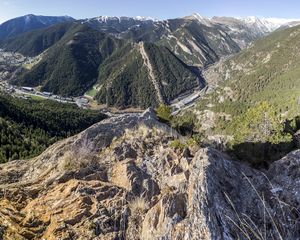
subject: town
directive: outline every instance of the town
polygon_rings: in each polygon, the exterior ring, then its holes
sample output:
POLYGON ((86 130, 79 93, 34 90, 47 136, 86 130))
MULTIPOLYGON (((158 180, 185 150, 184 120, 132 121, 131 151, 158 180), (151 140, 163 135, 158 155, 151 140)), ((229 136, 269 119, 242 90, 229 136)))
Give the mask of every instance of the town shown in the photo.
POLYGON ((53 94, 49 92, 43 92, 39 91, 35 88, 29 87, 23 87, 15 86, 10 84, 6 81, 0 81, 0 91, 13 96, 16 97, 26 99, 47 99, 57 101, 63 103, 75 104, 79 107, 85 109, 89 109, 90 107, 90 103, 89 105, 90 100, 86 97, 83 96, 79 97, 64 97, 53 94))

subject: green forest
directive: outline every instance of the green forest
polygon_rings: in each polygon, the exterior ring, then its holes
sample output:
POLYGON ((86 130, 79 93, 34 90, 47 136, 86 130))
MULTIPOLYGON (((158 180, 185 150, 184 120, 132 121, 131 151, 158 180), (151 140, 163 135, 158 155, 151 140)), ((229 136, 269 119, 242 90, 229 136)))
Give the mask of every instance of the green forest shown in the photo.
POLYGON ((4 95, 0 95, 0 163, 6 162, 12 160, 30 158, 36 156, 46 149, 50 145, 59 140, 71 136, 104 119, 105 115, 95 111, 79 109, 76 105, 70 104, 64 104, 49 100, 27 100, 15 98, 4 95))

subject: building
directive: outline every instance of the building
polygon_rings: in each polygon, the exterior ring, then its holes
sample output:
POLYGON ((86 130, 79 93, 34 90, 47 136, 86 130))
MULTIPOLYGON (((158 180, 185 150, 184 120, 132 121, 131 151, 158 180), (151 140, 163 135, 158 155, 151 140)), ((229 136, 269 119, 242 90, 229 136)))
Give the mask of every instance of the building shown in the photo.
POLYGON ((30 87, 22 87, 22 90, 28 92, 34 92, 34 89, 30 87))
POLYGON ((78 107, 83 108, 89 108, 90 107, 89 104, 89 100, 85 98, 78 98, 76 101, 76 105, 77 103, 78 107))
POLYGON ((52 94, 53 93, 47 92, 42 92, 43 96, 48 97, 50 97, 52 94))

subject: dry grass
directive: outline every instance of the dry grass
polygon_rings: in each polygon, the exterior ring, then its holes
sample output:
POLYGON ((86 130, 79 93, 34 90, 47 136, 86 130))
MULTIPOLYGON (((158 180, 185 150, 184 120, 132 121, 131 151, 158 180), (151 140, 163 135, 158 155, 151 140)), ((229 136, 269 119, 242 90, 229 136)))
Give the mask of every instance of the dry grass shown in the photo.
POLYGON ((141 197, 138 197, 136 198, 130 202, 129 203, 129 207, 131 211, 132 215, 137 215, 144 214, 149 208, 149 204, 147 200, 141 197))
POLYGON ((62 169, 65 171, 75 171, 80 169, 89 167, 93 167, 96 163, 92 156, 90 154, 88 150, 89 149, 87 149, 82 148, 75 152, 73 151, 68 151, 64 154, 62 164, 62 169))
MULTIPOLYGON (((244 177, 248 182, 261 204, 262 224, 258 225, 254 221, 251 217, 243 213, 238 213, 233 203, 229 197, 226 193, 224 193, 227 201, 230 205, 234 211, 235 215, 235 219, 229 216, 225 217, 236 227, 238 235, 243 236, 241 237, 251 240, 255 239, 260 240, 277 239, 275 240, 295 239, 299 222, 295 219, 296 220, 291 219, 292 213, 296 209, 280 200, 278 196, 274 193, 273 199, 272 210, 263 194, 260 194, 258 190, 247 176, 243 173, 244 177), (274 208, 278 208, 280 211, 277 212, 276 217, 274 214, 274 208), (268 225, 269 230, 266 229, 268 225)), ((271 188, 274 188, 265 174, 264 176, 268 181, 271 188)))

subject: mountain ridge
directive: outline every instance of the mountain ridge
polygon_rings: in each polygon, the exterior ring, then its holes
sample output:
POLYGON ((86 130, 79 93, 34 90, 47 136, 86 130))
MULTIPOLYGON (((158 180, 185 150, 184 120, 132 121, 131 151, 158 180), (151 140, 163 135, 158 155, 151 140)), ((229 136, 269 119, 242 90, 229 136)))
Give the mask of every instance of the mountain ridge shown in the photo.
POLYGON ((191 91, 195 86, 196 78, 200 76, 201 70, 227 56, 237 53, 248 46, 255 40, 267 35, 274 29, 258 18, 250 18, 242 20, 235 18, 205 18, 198 14, 187 17, 160 21, 147 18, 113 17, 102 16, 89 19, 62 23, 25 33, 7 41, 2 41, 1 46, 5 49, 15 52, 21 52, 25 55, 33 57, 46 51, 42 60, 36 63, 32 68, 24 70, 14 83, 31 86, 42 86, 43 90, 66 96, 79 96, 91 89, 96 89, 97 93, 95 97, 99 103, 120 107, 144 107, 155 106, 163 102, 168 103, 186 91, 191 91), (160 66, 156 65, 154 71, 150 67, 145 68, 145 60, 136 46, 137 43, 147 44, 153 52, 153 62, 159 61, 160 66), (146 84, 149 89, 142 87, 137 76, 152 84, 146 84), (146 100, 142 93, 154 93, 146 100), (115 52, 119 56, 118 60, 112 57, 115 52), (179 80, 182 76, 190 76, 183 81, 179 80), (154 75, 162 79, 155 81, 154 75), (118 69, 118 75, 111 67, 118 69), (182 72, 176 71, 175 64, 182 72), (176 86, 170 89, 173 82, 176 86), (172 68, 175 74, 169 72, 172 68), (110 78, 110 82, 103 80, 110 78), (179 81, 183 87, 178 86, 179 81), (160 53, 165 52, 165 57, 160 53))
POLYGON ((71 17, 67 16, 46 16, 29 14, 23 16, 12 19, 0 24, 0 39, 4 39, 11 38, 26 32, 50 26, 59 23, 69 21, 73 21, 75 20, 71 17))

